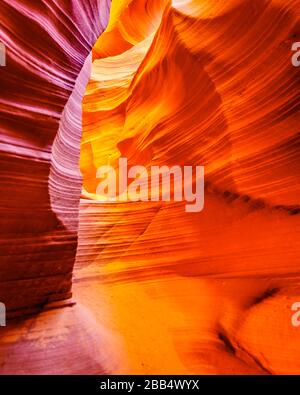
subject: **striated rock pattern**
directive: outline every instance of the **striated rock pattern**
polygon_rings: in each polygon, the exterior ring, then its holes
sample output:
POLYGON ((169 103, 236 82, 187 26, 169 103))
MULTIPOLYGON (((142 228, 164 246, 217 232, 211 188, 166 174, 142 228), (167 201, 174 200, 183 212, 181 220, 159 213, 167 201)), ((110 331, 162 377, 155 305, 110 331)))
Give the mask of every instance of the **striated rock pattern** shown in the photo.
POLYGON ((292 66, 292 44, 300 40, 300 0, 111 0, 46 0, 39 2, 24 0, 2 0, 0 39, 7 47, 7 66, 0 68, 1 97, 0 112, 1 122, 0 169, 1 173, 0 300, 6 304, 10 321, 6 328, 0 328, 0 374, 99 374, 103 373, 186 374, 271 374, 300 373, 300 326, 294 326, 292 305, 300 301, 300 257, 299 68, 292 66), (138 202, 106 203, 96 194, 98 166, 109 164, 116 167, 120 156, 128 158, 129 165, 198 165, 205 166, 205 206, 201 213, 185 213, 185 202, 138 202))
POLYGON ((79 246, 75 276, 75 289, 80 298, 87 298, 88 289, 96 289, 102 283, 101 298, 105 298, 112 316, 106 320, 108 326, 118 331, 124 339, 125 355, 123 372, 138 373, 157 373, 268 374, 299 373, 300 329, 292 325, 292 305, 300 300, 300 248, 299 85, 300 71, 291 64, 291 45, 300 38, 300 0, 260 0, 179 0, 167 1, 113 1, 109 25, 94 47, 92 72, 83 103, 83 131, 80 166, 83 177, 83 195, 80 206, 79 246), (96 194, 98 166, 109 164, 117 167, 117 159, 126 156, 130 165, 205 165, 205 207, 201 213, 185 213, 184 203, 100 203, 96 194))
POLYGON ((0 204, 1 208, 0 246, 1 252, 0 277, 0 300, 5 303, 10 316, 30 313, 48 302, 68 298, 71 294, 71 280, 77 245, 78 206, 81 186, 81 180, 78 165, 81 131, 81 100, 90 71, 88 62, 77 79, 92 46, 108 23, 110 0, 64 1, 50 0, 39 2, 12 0, 3 0, 1 4, 0 40, 5 44, 7 53, 7 66, 0 69, 1 100, 1 152, 0 156, 1 182, 0 204))

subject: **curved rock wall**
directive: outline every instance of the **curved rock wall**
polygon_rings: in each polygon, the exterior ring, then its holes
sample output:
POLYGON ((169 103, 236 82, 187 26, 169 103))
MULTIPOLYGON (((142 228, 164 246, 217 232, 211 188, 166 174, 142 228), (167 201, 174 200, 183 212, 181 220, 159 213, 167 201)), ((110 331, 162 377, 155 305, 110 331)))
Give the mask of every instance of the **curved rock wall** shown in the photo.
POLYGON ((299 272, 300 247, 299 88, 299 69, 292 66, 292 43, 299 40, 299 1, 263 0, 193 1, 189 0, 159 1, 133 1, 113 2, 114 11, 107 30, 94 46, 92 74, 83 102, 83 134, 80 163, 83 176, 84 198, 81 202, 76 281, 79 296, 100 283, 114 317, 111 321, 125 339, 129 371, 136 373, 254 373, 260 374, 299 373, 299 330, 292 325, 292 305, 300 299, 299 272), (205 207, 201 213, 187 214, 182 203, 99 203, 95 194, 99 181, 96 177, 97 168, 108 163, 116 167, 119 156, 127 157, 129 165, 205 165, 205 207))
POLYGON ((9 314, 16 315, 32 312, 50 301, 68 298, 71 294, 71 279, 77 244, 78 206, 81 184, 78 167, 81 110, 80 105, 84 80, 79 80, 75 89, 75 82, 92 46, 106 26, 108 20, 110 0, 71 0, 61 1, 51 0, 40 2, 9 0, 2 2, 0 40, 5 44, 7 52, 7 65, 0 68, 1 102, 1 191, 0 195, 1 217, 0 237, 1 247, 0 282, 0 300, 5 303, 9 314), (74 88, 73 96, 65 106, 74 88))
POLYGON ((39 2, 24 0, 3 0, 1 6, 1 39, 7 47, 7 66, 0 69, 1 97, 1 154, 0 301, 5 303, 11 316, 34 313, 47 303, 47 310, 36 316, 15 321, 1 330, 0 355, 1 373, 154 373, 265 374, 299 373, 299 328, 292 324, 293 304, 300 301, 299 114, 299 69, 292 66, 292 43, 299 40, 300 0, 113 0, 111 9, 109 0, 46 0, 39 2), (108 163, 115 166, 120 155, 127 157, 130 165, 205 165, 205 207, 201 213, 185 213, 184 202, 152 202, 102 203, 96 195, 97 168, 108 163), (71 297, 72 274, 78 238, 73 287, 76 302, 60 302, 71 297), (80 203, 79 147, 83 188, 80 203), (48 309, 68 304, 68 308, 48 309))

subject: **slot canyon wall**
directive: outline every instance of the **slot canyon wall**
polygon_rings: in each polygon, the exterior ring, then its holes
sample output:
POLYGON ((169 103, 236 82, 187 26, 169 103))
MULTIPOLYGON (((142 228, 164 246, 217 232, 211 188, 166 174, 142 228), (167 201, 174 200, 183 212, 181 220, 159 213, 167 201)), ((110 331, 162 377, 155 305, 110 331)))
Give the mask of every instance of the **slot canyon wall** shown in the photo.
MULTIPOLYGON (((81 132, 81 99, 84 89, 84 69, 75 86, 75 82, 93 45, 108 22, 110 0, 71 1, 54 1, 37 2, 17 0, 1 2, 1 41, 5 44, 7 52, 7 65, 1 68, 0 78, 1 90, 1 252, 0 279, 0 300, 5 303, 9 316, 29 313, 52 301, 67 298, 71 295, 71 280, 77 245, 78 208, 81 186, 81 179, 78 166, 81 132), (73 90, 73 98, 69 99, 73 90)), ((86 74, 90 74, 88 61, 85 66, 86 74)))
POLYGON ((300 40, 300 0, 121 0, 105 1, 45 1, 41 7, 19 0, 12 2, 4 1, 0 38, 8 48, 8 65, 1 69, 1 229, 0 300, 7 304, 9 316, 19 316, 3 330, 0 345, 0 373, 19 373, 270 374, 299 373, 300 329, 292 325, 293 304, 300 301, 300 253, 299 70, 291 64, 292 44, 300 40), (202 213, 185 213, 185 202, 135 202, 109 203, 101 201, 96 193, 98 167, 109 163, 117 169, 119 157, 127 157, 129 166, 178 165, 205 165, 205 204, 202 213))
MULTIPOLYGON (((101 370, 94 357, 92 363, 83 353, 76 358, 76 349, 82 349, 85 345, 78 333, 76 322, 83 319, 85 312, 73 318, 73 311, 66 311, 61 318, 60 307, 73 305, 71 298, 72 274, 77 248, 78 212, 82 181, 79 169, 80 138, 82 133, 81 118, 81 103, 86 84, 90 75, 91 57, 90 52, 93 45, 106 26, 109 18, 110 0, 93 0, 39 1, 16 0, 1 2, 0 40, 6 47, 6 66, 0 68, 1 103, 0 107, 1 129, 1 151, 0 158, 1 184, 0 205, 1 209, 0 244, 1 257, 0 270, 0 301, 5 304, 8 322, 5 328, 1 327, 0 354, 0 374, 59 373, 71 373, 101 370), (47 309, 52 311, 27 319, 11 320, 15 317, 25 317, 47 309), (66 350, 70 356, 68 363, 65 354, 66 350)), ((93 330, 92 324, 85 315, 86 328, 93 330)))

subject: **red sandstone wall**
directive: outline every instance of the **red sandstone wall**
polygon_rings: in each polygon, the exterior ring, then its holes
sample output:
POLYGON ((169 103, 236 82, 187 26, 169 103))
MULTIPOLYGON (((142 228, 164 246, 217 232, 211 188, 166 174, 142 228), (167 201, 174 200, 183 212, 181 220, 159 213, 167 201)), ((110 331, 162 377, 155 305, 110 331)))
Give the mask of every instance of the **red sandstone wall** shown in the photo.
POLYGON ((81 111, 80 104, 84 86, 77 86, 76 104, 73 100, 64 111, 67 102, 73 90, 76 79, 92 46, 105 27, 108 20, 110 1, 84 0, 49 1, 41 2, 11 0, 1 2, 0 40, 7 46, 7 66, 0 69, 1 102, 0 106, 1 130, 0 162, 1 180, 0 202, 1 212, 0 239, 1 262, 0 267, 0 300, 5 303, 10 314, 20 314, 19 310, 29 312, 50 301, 69 297, 71 292, 71 279, 77 244, 78 205, 81 187, 81 182, 78 168, 79 144, 81 133, 81 111))

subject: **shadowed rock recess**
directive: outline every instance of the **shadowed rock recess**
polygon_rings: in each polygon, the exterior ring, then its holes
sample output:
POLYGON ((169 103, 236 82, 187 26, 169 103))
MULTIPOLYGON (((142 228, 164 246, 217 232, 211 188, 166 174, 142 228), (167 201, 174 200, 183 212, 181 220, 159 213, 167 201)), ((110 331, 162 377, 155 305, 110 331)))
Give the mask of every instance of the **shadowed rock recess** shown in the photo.
POLYGON ((299 150, 300 69, 292 65, 292 44, 300 40, 300 0, 129 0, 49 1, 37 2, 4 0, 2 7, 0 40, 7 46, 7 66, 0 69, 1 89, 1 230, 0 301, 6 304, 11 323, 0 331, 0 373, 271 374, 300 373, 300 328, 292 324, 293 304, 300 301, 300 174, 299 150), (116 168, 120 157, 127 157, 129 166, 178 165, 205 166, 205 206, 201 213, 185 213, 185 202, 138 202, 104 203, 97 198, 97 168, 108 163, 116 168))

